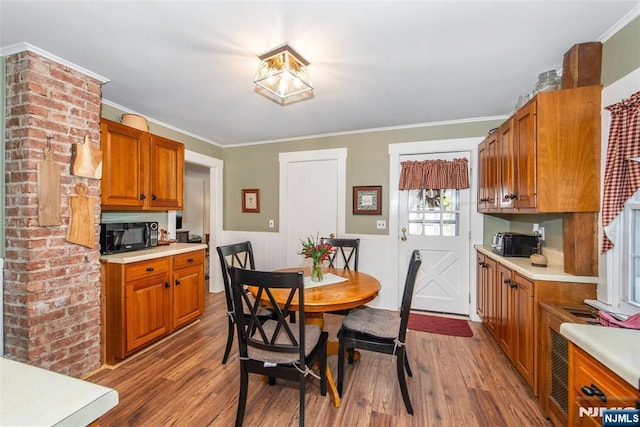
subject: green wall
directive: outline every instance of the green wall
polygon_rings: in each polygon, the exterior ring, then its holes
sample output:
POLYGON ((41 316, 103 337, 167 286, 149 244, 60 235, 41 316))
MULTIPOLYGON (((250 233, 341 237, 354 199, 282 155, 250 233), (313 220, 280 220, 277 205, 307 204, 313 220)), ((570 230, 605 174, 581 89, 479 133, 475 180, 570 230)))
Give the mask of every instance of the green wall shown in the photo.
POLYGON ((608 86, 636 69, 640 68, 640 17, 637 17, 614 35, 603 44, 602 77, 601 79, 604 86, 608 86))
POLYGON ((279 228, 278 220, 279 210, 279 153, 312 150, 339 148, 347 148, 346 209, 346 232, 354 234, 388 234, 388 230, 376 230, 375 219, 389 219, 389 164, 388 145, 398 143, 437 140, 483 136, 504 120, 487 120, 487 121, 429 126, 328 136, 276 143, 224 148, 224 230, 277 232, 279 228), (381 216, 352 216, 352 187, 361 185, 382 185, 383 210, 381 216), (261 206, 260 213, 241 213, 241 192, 242 188, 260 188, 261 206), (276 219, 276 228, 268 228, 269 219, 276 219))

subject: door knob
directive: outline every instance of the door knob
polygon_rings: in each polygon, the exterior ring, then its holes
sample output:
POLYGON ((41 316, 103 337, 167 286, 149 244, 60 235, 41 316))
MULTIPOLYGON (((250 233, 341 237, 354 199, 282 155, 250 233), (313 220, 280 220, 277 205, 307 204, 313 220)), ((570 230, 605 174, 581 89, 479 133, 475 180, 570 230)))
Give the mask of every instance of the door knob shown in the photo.
POLYGON ((402 236, 399 238, 403 241, 406 241, 407 239, 406 233, 407 231, 406 227, 402 227, 401 232, 402 232, 402 236))

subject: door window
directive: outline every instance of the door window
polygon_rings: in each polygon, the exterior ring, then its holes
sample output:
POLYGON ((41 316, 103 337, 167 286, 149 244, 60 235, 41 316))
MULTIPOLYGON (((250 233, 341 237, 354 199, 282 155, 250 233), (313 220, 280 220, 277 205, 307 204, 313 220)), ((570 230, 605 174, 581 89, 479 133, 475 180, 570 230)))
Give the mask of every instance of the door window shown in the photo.
POLYGON ((459 219, 460 213, 459 190, 449 189, 427 190, 424 189, 420 190, 409 190, 408 195, 408 220, 409 224, 408 231, 410 235, 417 236, 429 236, 454 237, 459 235, 459 219))

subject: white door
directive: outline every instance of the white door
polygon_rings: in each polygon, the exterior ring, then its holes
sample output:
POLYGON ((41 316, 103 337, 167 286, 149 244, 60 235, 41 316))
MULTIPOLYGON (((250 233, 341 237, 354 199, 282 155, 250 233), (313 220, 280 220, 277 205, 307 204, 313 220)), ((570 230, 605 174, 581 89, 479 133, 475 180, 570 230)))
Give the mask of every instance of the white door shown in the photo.
POLYGON ((284 233, 286 267, 303 265, 305 259, 299 254, 302 240, 310 236, 328 237, 332 232, 338 235, 344 234, 344 219, 346 178, 346 149, 329 149, 280 154, 280 207, 281 229, 284 233))
POLYGON ((288 164, 288 173, 289 179, 287 184, 289 221, 287 229, 287 265, 292 266, 302 265, 304 258, 298 254, 301 248, 301 241, 310 236, 328 237, 330 233, 337 233, 337 160, 321 160, 317 161, 296 162, 288 164))
MULTIPOLYGON (((417 276, 412 305, 412 309, 469 315, 469 256, 470 234, 469 230, 470 208, 470 189, 457 190, 441 189, 424 191, 400 191, 398 212, 400 236, 406 236, 406 240, 400 240, 399 260, 401 283, 404 283, 409 259, 413 250, 420 250, 423 261, 417 276)), ((470 158, 470 152, 455 152, 400 156, 400 161, 412 160, 416 161, 436 159, 450 160, 463 157, 470 158)))

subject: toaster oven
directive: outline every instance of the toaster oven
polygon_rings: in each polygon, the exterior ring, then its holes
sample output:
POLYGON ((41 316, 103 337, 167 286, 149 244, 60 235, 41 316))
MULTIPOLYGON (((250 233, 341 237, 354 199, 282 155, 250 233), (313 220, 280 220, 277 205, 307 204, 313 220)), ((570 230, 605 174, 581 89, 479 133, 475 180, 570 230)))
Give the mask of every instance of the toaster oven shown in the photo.
POLYGON ((493 252, 505 257, 528 257, 537 252, 537 246, 539 241, 537 236, 528 234, 511 232, 495 233, 494 235, 491 247, 493 252))

